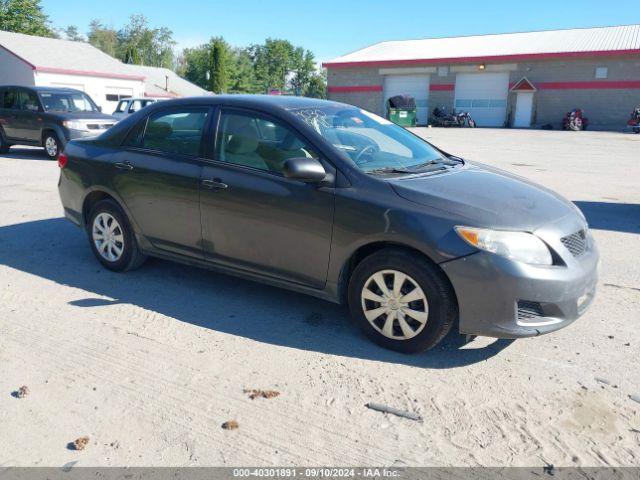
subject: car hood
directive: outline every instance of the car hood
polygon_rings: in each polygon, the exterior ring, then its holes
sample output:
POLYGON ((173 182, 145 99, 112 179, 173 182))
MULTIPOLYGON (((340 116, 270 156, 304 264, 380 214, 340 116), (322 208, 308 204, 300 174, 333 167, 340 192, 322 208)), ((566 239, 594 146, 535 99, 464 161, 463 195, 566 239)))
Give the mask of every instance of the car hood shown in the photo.
POLYGON ((50 117, 55 118, 61 120, 108 120, 117 121, 113 116, 100 112, 46 112, 50 117))
POLYGON ((470 226, 533 231, 544 225, 569 215, 578 215, 577 208, 569 201, 552 191, 518 176, 510 174, 504 171, 483 165, 469 163, 443 174, 400 178, 388 180, 398 195, 412 202, 453 214, 470 226))

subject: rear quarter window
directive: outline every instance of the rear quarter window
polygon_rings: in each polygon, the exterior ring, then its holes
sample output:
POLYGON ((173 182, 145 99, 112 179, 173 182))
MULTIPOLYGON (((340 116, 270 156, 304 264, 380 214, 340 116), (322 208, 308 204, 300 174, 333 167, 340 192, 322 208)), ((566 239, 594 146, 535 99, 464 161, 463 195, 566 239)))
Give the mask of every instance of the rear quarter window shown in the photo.
POLYGON ((209 111, 207 107, 157 112, 135 126, 129 133, 124 143, 125 146, 136 147, 166 153, 193 156, 198 156, 200 153, 203 131, 205 127, 209 111))

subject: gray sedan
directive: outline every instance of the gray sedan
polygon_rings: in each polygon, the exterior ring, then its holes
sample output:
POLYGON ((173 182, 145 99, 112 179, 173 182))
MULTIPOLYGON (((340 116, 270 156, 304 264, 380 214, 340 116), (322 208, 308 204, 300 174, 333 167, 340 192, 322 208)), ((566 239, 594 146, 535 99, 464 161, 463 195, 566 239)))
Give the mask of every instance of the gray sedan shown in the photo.
POLYGON ((382 118, 351 105, 295 97, 217 96, 158 102, 130 116, 96 139, 70 142, 58 161, 61 167, 59 190, 66 217, 86 231, 90 246, 98 260, 109 270, 126 271, 140 266, 148 255, 191 264, 348 304, 353 319, 372 340, 385 347, 408 353, 434 347, 453 327, 461 333, 508 338, 532 336, 557 330, 577 319, 593 301, 597 279, 598 253, 583 214, 569 201, 522 178, 463 159, 443 151, 382 118))

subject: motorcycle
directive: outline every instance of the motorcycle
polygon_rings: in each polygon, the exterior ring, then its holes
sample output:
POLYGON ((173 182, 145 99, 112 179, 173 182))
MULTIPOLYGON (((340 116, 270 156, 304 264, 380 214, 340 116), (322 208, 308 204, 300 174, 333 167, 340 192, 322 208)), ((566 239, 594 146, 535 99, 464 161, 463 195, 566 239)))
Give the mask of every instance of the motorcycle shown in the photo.
POLYGON ((636 107, 632 113, 631 112, 631 117, 627 123, 628 126, 631 127, 633 132, 639 135, 640 131, 640 107, 636 107))
POLYGON ((430 125, 437 127, 466 127, 475 128, 477 123, 473 120, 468 112, 454 112, 450 114, 447 113, 445 108, 435 107, 432 113, 432 116, 429 120, 430 125))
POLYGON ((562 126, 563 130, 570 130, 575 131, 586 130, 589 123, 588 118, 584 117, 584 113, 582 109, 577 108, 572 110, 566 114, 562 121, 562 126))

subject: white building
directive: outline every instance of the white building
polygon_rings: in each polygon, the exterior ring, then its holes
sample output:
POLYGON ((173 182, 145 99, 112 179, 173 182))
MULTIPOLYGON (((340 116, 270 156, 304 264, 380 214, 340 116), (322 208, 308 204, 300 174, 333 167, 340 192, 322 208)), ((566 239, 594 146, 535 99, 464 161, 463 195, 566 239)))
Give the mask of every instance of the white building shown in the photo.
POLYGON ((129 65, 125 64, 87 43, 33 36, 9 32, 0 31, 0 85, 47 86, 67 87, 85 91, 107 113, 113 112, 119 99, 130 97, 172 97, 204 95, 209 92, 177 76, 174 72, 167 69, 129 65))

